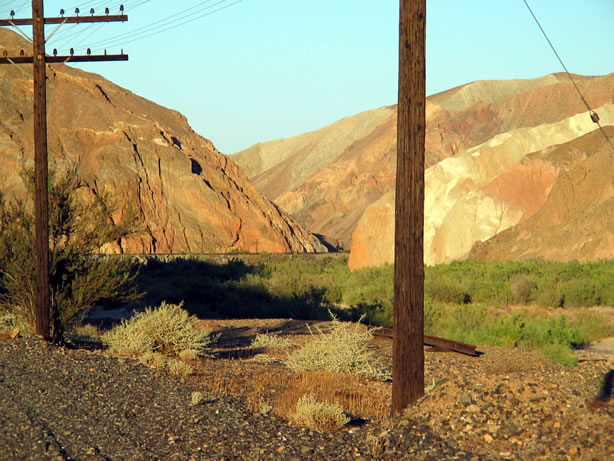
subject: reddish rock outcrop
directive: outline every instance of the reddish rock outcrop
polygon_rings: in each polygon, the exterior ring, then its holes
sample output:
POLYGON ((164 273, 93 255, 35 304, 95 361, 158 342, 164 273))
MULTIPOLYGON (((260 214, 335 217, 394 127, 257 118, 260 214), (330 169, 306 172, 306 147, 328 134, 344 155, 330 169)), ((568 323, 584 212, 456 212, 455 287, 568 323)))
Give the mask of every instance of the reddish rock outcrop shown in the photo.
MULTIPOLYGON (((194 132, 180 113, 160 106, 119 87, 99 76, 61 65, 48 65, 48 138, 50 163, 61 167, 66 162, 79 162, 85 193, 92 193, 95 186, 107 188, 120 205, 119 216, 130 207, 136 208, 146 230, 142 235, 121 242, 115 250, 130 253, 182 253, 225 252, 233 250, 268 252, 326 251, 320 241, 302 227, 254 188, 237 165, 216 150, 212 143, 194 132)), ((32 82, 14 66, 0 66, 0 157, 3 167, 0 173, 0 188, 6 193, 23 194, 23 186, 18 174, 22 166, 33 162, 32 127, 32 82)), ((0 29, 0 49, 15 54, 19 48, 26 48, 26 44, 11 32, 0 29)))
MULTIPOLYGON (((571 164, 563 169, 564 173, 558 176, 544 205, 531 217, 484 242, 477 242, 468 257, 483 260, 495 260, 508 259, 515 260, 542 257, 546 259, 562 261, 575 260, 584 261, 614 258, 614 151, 598 130, 557 148, 549 155, 561 158, 571 155, 586 156, 585 160, 571 164)), ((610 126, 604 129, 612 141, 614 138, 614 127, 610 126)))
POLYGON ((385 194, 365 210, 353 233, 352 248, 348 261, 348 266, 351 271, 364 267, 378 266, 394 262, 395 217, 395 194, 391 192, 385 194))

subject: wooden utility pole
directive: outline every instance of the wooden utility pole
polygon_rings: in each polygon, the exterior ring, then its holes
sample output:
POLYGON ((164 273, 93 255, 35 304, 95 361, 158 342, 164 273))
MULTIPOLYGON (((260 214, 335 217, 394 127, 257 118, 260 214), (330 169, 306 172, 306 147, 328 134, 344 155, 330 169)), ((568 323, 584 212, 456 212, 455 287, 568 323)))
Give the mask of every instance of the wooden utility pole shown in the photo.
POLYGON ((34 114, 34 124, 35 188, 35 243, 34 247, 36 271, 36 302, 35 319, 36 334, 48 339, 50 335, 49 280, 49 237, 48 214, 48 168, 46 106, 46 75, 43 0, 32 0, 33 49, 33 70, 34 92, 33 108, 34 114))
POLYGON ((32 56, 0 57, 0 64, 11 64, 32 63, 34 92, 33 111, 35 178, 35 238, 34 245, 36 272, 35 332, 46 339, 50 339, 49 270, 48 180, 47 124, 46 93, 46 62, 66 62, 71 60, 74 62, 128 60, 128 55, 103 55, 93 56, 88 52, 88 56, 56 56, 50 57, 45 55, 45 24, 55 24, 93 22, 126 21, 127 15, 101 16, 93 16, 93 9, 90 16, 63 18, 44 18, 43 0, 32 0, 32 18, 22 19, 0 20, 0 26, 33 25, 33 45, 32 56))
POLYGON ((426 0, 400 0, 399 60, 399 78, 396 191, 394 293, 393 383, 392 388, 392 413, 396 414, 424 395, 424 267, 423 244, 424 214, 424 157, 425 135, 425 44, 426 0))

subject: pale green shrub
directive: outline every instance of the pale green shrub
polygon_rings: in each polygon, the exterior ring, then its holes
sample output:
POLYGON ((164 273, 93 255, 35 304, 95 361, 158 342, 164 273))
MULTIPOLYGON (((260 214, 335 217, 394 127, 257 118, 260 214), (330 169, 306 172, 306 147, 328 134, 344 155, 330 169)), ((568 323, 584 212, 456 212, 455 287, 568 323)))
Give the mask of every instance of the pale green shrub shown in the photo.
POLYGON ((142 312, 135 313, 133 317, 127 320, 123 319, 120 324, 102 336, 102 340, 114 352, 131 351, 138 354, 149 352, 157 352, 163 354, 171 354, 177 356, 185 351, 202 356, 208 355, 210 345, 215 340, 209 332, 199 329, 195 322, 196 318, 182 308, 182 304, 177 305, 164 302, 155 309, 149 308, 142 312))
POLYGON ((195 391, 191 393, 191 405, 194 406, 198 405, 199 404, 203 401, 204 397, 202 393, 198 391, 195 391))
POLYGON ((165 368, 167 360, 165 356, 161 354, 153 352, 145 352, 139 357, 139 361, 144 364, 150 366, 157 368, 165 368))
POLYGON ((178 355, 181 360, 186 361, 196 360, 200 355, 199 351, 190 349, 186 349, 186 350, 181 351, 178 355))
POLYGON ((140 355, 138 360, 142 363, 149 366, 160 369, 167 369, 172 373, 187 377, 193 373, 193 367, 190 365, 182 361, 168 357, 156 352, 146 352, 140 355))
POLYGON ((267 333, 263 334, 257 334, 251 344, 251 348, 264 349, 283 349, 290 348, 292 345, 290 341, 286 338, 283 338, 276 335, 272 335, 267 333))
POLYGON ((318 328, 318 334, 312 334, 312 339, 299 348, 289 353, 285 361, 286 365, 291 369, 295 371, 324 370, 339 373, 347 373, 382 380, 391 380, 391 374, 373 352, 369 350, 368 345, 372 338, 372 333, 361 324, 340 322, 331 314, 333 321, 332 331, 328 334, 324 334, 318 328))
POLYGON ((335 404, 318 402, 312 394, 306 394, 297 401, 296 408, 296 412, 290 417, 295 423, 321 432, 334 430, 342 427, 350 421, 343 410, 339 405, 335 404))
POLYGON ((257 354, 251 359, 257 362, 266 363, 272 363, 275 361, 272 357, 267 354, 257 354))
POLYGON ((170 372, 178 375, 186 377, 194 373, 194 371, 192 366, 180 360, 173 359, 167 357, 166 366, 170 372))

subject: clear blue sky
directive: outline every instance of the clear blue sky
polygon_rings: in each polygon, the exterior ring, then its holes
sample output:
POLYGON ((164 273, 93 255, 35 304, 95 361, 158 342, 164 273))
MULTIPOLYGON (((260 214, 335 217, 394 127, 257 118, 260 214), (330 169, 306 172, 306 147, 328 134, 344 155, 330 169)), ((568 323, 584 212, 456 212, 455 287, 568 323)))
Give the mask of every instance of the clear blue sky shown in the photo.
MULTIPOLYGON (((223 153, 232 153, 258 142, 291 136, 322 127, 340 118, 373 108, 396 103, 398 62, 398 0, 241 0, 200 0, 123 0, 129 20, 126 24, 80 25, 64 26, 48 43, 49 52, 55 46, 63 53, 72 46, 80 54, 90 45, 94 51, 107 44, 110 54, 122 48, 131 56, 128 62, 83 64, 78 67, 100 74, 137 94, 184 113, 195 131, 211 140, 223 153), (155 30, 140 29, 158 21, 155 30), (131 32, 141 33, 130 38, 120 35, 131 32), (189 8, 188 16, 173 16, 189 8), (180 26, 167 31, 160 30, 174 24, 180 26), (154 35, 134 41, 149 32, 154 35)), ((474 80, 491 79, 532 78, 563 70, 521 0, 427 0, 427 94, 433 94, 474 80)), ((588 75, 614 73, 614 0, 528 0, 571 72, 588 75)), ((57 16, 61 7, 71 14, 78 5, 83 16, 93 5, 101 14, 105 5, 117 11, 120 1, 49 0, 44 2, 46 16, 57 16)), ((7 17, 11 8, 16 9, 16 18, 30 15, 30 1, 0 1, 0 15, 7 17)))

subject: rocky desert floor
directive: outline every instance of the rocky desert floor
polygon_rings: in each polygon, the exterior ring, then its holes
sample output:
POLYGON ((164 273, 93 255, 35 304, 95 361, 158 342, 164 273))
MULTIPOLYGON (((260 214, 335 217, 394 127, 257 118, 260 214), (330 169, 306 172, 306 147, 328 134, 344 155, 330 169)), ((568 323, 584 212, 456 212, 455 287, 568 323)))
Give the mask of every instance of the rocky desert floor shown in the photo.
MULTIPOLYGON (((285 319, 251 320, 200 320, 201 326, 220 334, 213 357, 194 361, 195 374, 184 379, 143 365, 130 358, 109 357, 102 349, 90 348, 72 349, 49 346, 39 339, 6 339, 0 342, 0 391, 2 406, 0 432, 1 459, 521 459, 614 459, 614 404, 611 398, 614 363, 607 343, 592 357, 587 356, 575 367, 565 367, 528 351, 512 348, 479 346, 479 358, 425 348, 425 396, 397 417, 389 417, 391 383, 322 372, 293 373, 283 363, 284 351, 255 350, 249 346, 257 334, 266 333, 288 338, 294 344, 304 343, 318 328, 324 335, 331 327, 331 322, 309 322, 285 319), (309 391, 318 397, 341 404, 353 419, 341 430, 324 434, 291 424, 287 420, 298 397, 309 391), (196 406, 189 403, 191 392, 200 391, 206 398, 196 406)), ((376 337, 368 347, 391 366, 391 340, 376 337)))

